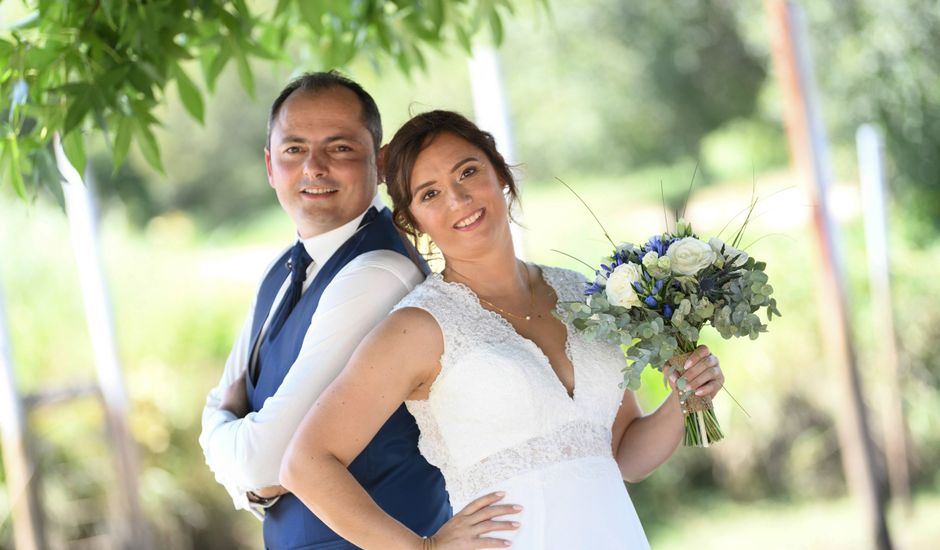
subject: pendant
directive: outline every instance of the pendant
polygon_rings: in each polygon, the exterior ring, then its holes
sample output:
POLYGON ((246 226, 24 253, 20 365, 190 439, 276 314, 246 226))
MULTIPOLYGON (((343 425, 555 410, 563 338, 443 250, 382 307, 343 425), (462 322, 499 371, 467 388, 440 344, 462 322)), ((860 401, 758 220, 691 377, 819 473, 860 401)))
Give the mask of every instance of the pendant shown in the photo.
POLYGON ((531 317, 530 315, 526 315, 525 318, 526 321, 528 321, 532 318, 531 317))

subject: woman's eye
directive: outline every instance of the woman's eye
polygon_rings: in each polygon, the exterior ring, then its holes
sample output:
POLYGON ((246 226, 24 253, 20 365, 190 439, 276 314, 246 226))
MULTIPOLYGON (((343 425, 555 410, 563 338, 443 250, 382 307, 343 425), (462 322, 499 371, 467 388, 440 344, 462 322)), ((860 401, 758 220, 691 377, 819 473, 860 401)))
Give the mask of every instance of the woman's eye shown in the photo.
POLYGON ((426 201, 432 198, 437 195, 438 192, 435 190, 427 190, 421 197, 421 201, 426 201))
POLYGON ((477 168, 475 167, 468 167, 461 172, 459 179, 462 180, 466 178, 471 176, 477 172, 477 168))

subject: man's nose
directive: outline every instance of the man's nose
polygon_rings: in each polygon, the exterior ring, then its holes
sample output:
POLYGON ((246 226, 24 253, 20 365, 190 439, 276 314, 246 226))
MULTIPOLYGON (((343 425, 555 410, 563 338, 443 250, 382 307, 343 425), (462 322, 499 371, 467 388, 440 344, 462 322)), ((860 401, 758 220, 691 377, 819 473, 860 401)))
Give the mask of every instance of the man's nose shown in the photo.
POLYGON ((319 179, 325 177, 328 173, 327 162, 324 154, 312 151, 309 155, 304 164, 304 175, 310 179, 319 179))

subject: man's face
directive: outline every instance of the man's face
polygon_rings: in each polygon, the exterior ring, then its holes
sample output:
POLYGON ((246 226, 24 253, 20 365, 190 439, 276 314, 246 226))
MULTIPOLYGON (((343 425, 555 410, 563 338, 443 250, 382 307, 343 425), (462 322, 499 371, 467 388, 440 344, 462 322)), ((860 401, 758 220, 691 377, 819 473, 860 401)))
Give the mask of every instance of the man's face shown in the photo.
POLYGON ((374 196, 378 180, 375 150, 372 137, 362 121, 362 107, 356 95, 346 88, 338 87, 314 93, 298 91, 289 96, 278 112, 271 131, 270 146, 265 151, 268 179, 282 207, 294 221, 299 237, 306 238, 324 233, 347 223, 366 209, 374 196))

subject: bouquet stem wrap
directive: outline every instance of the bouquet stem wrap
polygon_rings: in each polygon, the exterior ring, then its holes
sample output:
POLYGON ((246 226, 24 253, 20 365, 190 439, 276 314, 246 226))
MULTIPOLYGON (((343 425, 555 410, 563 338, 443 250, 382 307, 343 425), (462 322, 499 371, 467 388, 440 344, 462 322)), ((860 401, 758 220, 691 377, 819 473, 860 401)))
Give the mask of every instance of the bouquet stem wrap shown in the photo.
MULTIPOLYGON (((685 429, 684 438, 684 445, 688 447, 708 448, 711 444, 720 441, 724 437, 713 408, 711 399, 707 397, 697 396, 691 390, 680 391, 680 402, 684 418, 685 429)), ((684 372, 683 364, 692 352, 688 352, 674 357, 667 361, 667 366, 671 368, 681 376, 684 372)))

